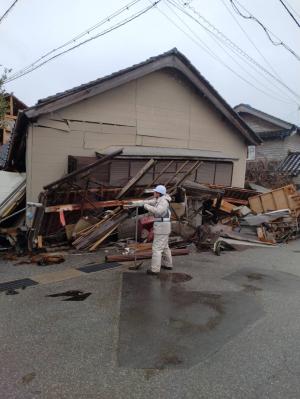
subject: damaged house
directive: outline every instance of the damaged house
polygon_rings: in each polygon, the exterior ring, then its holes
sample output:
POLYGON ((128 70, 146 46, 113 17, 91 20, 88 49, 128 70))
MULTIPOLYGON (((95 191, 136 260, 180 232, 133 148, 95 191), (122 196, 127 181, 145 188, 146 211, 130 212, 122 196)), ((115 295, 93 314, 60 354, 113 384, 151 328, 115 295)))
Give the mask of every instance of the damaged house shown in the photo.
POLYGON ((300 128, 293 124, 282 120, 274 116, 256 109, 246 104, 241 104, 234 107, 235 110, 248 126, 259 136, 262 141, 261 145, 255 148, 253 155, 252 160, 283 161, 291 152, 300 152, 300 128))
MULTIPOLYGON (((261 140, 254 132, 179 51, 173 50, 105 77, 41 100, 35 105, 19 113, 11 138, 6 167, 22 172, 26 169, 26 225, 29 250, 72 244, 79 251, 93 251, 109 240, 118 240, 117 248, 126 252, 106 259, 112 261, 144 259, 151 257, 153 219, 138 210, 137 202, 151 195, 153 184, 165 184, 171 197, 172 255, 188 254, 187 242, 193 241, 199 248, 207 246, 217 253, 232 240, 259 246, 273 245, 298 233, 299 197, 293 186, 287 186, 275 191, 271 201, 258 191, 244 189, 245 174, 248 146, 261 144, 261 140), (240 229, 240 218, 251 217, 250 238, 235 233, 234 228, 240 229), (267 228, 260 224, 272 217, 272 226, 267 228), (265 213, 265 217, 252 220, 256 213, 265 213), (213 241, 223 233, 222 241, 213 241), (267 213, 275 211, 275 216, 267 213)), ((19 229, 8 234, 21 234, 19 229)))
POLYGON ((198 182, 238 186, 243 188, 248 145, 258 145, 261 141, 257 136, 199 72, 177 48, 163 54, 113 74, 38 101, 36 105, 27 109, 19 114, 14 133, 14 153, 10 153, 8 163, 22 165, 26 161, 27 183, 27 201, 36 201, 44 186, 68 173, 94 161, 97 156, 106 154, 122 147, 123 151, 122 156, 116 158, 98 173, 97 180, 115 185, 125 184, 141 167, 149 158, 157 161, 154 169, 143 177, 141 184, 147 184, 163 169, 167 161, 174 160, 172 173, 180 168, 188 160, 202 160, 203 164, 190 179, 198 182), (26 143, 26 160, 23 156, 26 143))
POLYGON ((11 138, 11 134, 13 130, 18 113, 21 110, 23 110, 28 107, 13 94, 5 94, 4 98, 6 102, 7 106, 6 113, 2 122, 0 126, 0 169, 5 168, 7 156, 8 155, 9 145, 11 138))

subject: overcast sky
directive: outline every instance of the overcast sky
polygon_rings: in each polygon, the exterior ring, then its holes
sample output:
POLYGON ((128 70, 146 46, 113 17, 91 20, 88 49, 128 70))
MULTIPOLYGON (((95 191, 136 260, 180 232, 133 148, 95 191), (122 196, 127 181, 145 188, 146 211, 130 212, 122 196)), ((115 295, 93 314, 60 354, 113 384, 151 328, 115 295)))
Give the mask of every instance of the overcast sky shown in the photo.
MULTIPOLYGON (((158 11, 158 7, 186 31, 186 27, 168 7, 166 0, 162 0, 158 6, 139 18, 116 30, 54 60, 33 72, 6 85, 7 91, 12 92, 28 105, 32 105, 39 99, 103 76, 141 61, 175 47, 187 56, 190 60, 228 102, 232 106, 245 103, 281 118, 300 125, 300 111, 294 96, 270 78, 266 78, 235 56, 226 54, 198 24, 176 11, 188 25, 226 64, 267 94, 263 93, 242 80, 209 55, 158 11)), ((20 0, 0 25, 0 63, 16 72, 34 61, 42 55, 72 38, 128 3, 129 0, 112 0, 108 1, 94 0, 20 0)), ((272 45, 261 28, 255 22, 246 20, 234 13, 229 0, 192 0, 190 4, 227 36, 258 62, 273 73, 270 67, 253 46, 238 25, 236 21, 242 26, 285 84, 300 95, 300 62, 282 47, 276 47, 272 45), (235 21, 224 4, 228 7, 235 17, 235 21)), ((296 52, 300 55, 300 30, 278 0, 238 0, 296 52)), ((115 21, 119 20, 148 5, 150 0, 141 0, 139 5, 127 11, 115 21)), ((300 0, 287 0, 299 16, 295 15, 300 22, 300 0)), ((9 7, 13 0, 0 0, 0 16, 9 7)), ((109 26, 112 22, 102 26, 98 32, 109 26)))

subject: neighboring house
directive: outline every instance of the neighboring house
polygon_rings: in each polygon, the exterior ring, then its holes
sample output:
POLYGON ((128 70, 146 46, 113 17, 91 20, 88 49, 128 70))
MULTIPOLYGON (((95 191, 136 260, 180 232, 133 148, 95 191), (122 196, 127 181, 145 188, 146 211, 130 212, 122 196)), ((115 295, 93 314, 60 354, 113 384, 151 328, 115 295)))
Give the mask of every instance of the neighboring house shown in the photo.
POLYGON ((0 169, 5 166, 5 161, 8 154, 9 144, 11 136, 11 133, 15 124, 16 118, 17 120, 17 115, 19 110, 23 110, 28 107, 13 94, 5 94, 5 98, 7 102, 7 111, 5 115, 4 120, 1 124, 0 129, 0 169))
POLYGON ((280 164, 278 170, 280 172, 286 173, 291 178, 293 182, 297 187, 298 188, 300 188, 300 152, 295 152, 288 154, 288 155, 280 164))
POLYGON ((61 177, 68 172, 68 157, 73 163, 92 162, 96 152, 103 154, 117 147, 124 147, 123 155, 111 163, 107 170, 102 170, 99 180, 114 184, 121 184, 135 174, 148 158, 154 158, 158 160, 152 175, 147 177, 149 181, 161 170, 168 160, 175 159, 174 168, 178 169, 185 160, 201 159, 204 163, 192 179, 201 182, 239 186, 244 186, 247 151, 247 146, 259 144, 260 140, 191 63, 176 48, 168 52, 113 74, 41 100, 36 105, 20 113, 14 132, 13 148, 10 152, 8 163, 16 165, 24 160, 24 142, 27 138, 26 168, 27 174, 27 201, 36 201, 43 186, 61 177), (13 154, 19 154, 18 159, 13 154))
POLYGON ((233 108, 250 128, 260 137, 263 142, 260 146, 257 146, 254 151, 251 147, 250 150, 256 155, 248 158, 250 160, 257 160, 262 159, 279 161, 285 159, 289 152, 293 152, 300 151, 300 128, 295 125, 280 119, 276 117, 256 109, 246 104, 240 104, 233 108))

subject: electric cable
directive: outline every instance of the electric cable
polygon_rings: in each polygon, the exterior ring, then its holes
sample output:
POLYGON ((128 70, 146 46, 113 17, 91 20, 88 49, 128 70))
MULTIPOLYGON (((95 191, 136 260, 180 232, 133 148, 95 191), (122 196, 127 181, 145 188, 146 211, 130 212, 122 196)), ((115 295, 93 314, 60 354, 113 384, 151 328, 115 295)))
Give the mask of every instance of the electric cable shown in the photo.
POLYGON ((207 31, 212 33, 216 37, 220 40, 222 40, 225 45, 230 46, 231 49, 235 48, 234 49, 267 74, 274 79, 284 87, 297 98, 298 102, 300 98, 300 95, 293 90, 280 79, 278 79, 275 75, 265 68, 243 50, 230 39, 211 23, 205 18, 194 8, 189 5, 187 7, 192 11, 199 17, 197 18, 192 15, 183 7, 174 0, 166 0, 171 4, 188 16, 198 24, 207 31), (199 19, 199 18, 207 24, 210 28, 204 25, 199 19))
POLYGON ((296 23, 299 28, 300 26, 300 25, 296 18, 295 17, 286 5, 282 0, 279 0, 280 2, 283 6, 294 21, 296 23))
POLYGON ((285 48, 288 51, 299 61, 300 61, 300 56, 290 47, 285 43, 278 37, 259 20, 253 15, 237 0, 235 0, 243 10, 249 14, 247 15, 243 14, 237 6, 234 1, 234 0, 229 0, 235 12, 245 19, 252 20, 259 24, 266 34, 270 41, 274 46, 281 46, 285 48), (277 40, 277 41, 273 40, 272 36, 277 40))
POLYGON ((8 83, 28 74, 44 65, 54 59, 58 58, 58 57, 71 51, 89 42, 107 34, 119 28, 136 19, 149 11, 157 5, 161 0, 156 0, 155 2, 139 11, 133 14, 129 17, 121 21, 109 28, 101 32, 96 35, 89 38, 57 54, 56 54, 49 58, 43 61, 22 73, 14 77, 8 77, 4 83, 8 83))
POLYGON ((4 20, 5 16, 6 18, 7 16, 11 11, 14 6, 15 6, 18 1, 19 0, 15 0, 11 5, 4 13, 0 18, 0 23, 4 20))

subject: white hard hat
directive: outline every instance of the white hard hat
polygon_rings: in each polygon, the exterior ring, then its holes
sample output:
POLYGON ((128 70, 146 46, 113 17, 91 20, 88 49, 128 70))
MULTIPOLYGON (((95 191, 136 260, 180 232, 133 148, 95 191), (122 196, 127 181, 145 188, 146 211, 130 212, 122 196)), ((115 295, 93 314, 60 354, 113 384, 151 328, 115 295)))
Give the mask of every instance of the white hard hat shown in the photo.
POLYGON ((154 190, 154 192, 160 193, 161 195, 165 195, 166 193, 166 187, 162 185, 158 185, 154 190))

